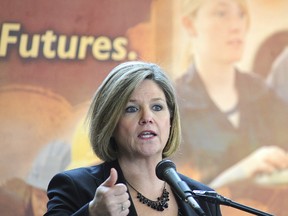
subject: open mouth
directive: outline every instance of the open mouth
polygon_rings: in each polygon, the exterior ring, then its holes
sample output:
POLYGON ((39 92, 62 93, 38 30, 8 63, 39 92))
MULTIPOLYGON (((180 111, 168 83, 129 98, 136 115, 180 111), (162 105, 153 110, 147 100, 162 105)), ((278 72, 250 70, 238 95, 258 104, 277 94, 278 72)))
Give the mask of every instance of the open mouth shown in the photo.
POLYGON ((157 134, 155 132, 151 131, 145 131, 141 132, 138 136, 140 138, 144 139, 151 138, 155 136, 157 136, 157 134))

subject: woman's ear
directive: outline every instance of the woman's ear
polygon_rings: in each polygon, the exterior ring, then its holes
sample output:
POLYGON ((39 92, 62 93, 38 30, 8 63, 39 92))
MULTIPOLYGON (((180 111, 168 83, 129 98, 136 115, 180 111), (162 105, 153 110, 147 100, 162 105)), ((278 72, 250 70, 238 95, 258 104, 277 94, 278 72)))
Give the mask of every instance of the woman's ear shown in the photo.
POLYGON ((191 37, 192 36, 196 36, 196 31, 192 18, 189 16, 186 16, 182 17, 182 23, 185 28, 191 37))

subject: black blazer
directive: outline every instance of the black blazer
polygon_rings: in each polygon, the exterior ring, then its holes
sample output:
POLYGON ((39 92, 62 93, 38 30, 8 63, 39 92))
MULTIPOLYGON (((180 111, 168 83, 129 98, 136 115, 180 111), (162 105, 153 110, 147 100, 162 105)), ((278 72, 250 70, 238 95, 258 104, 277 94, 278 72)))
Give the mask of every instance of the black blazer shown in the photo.
MULTIPOLYGON (((118 178, 117 183, 122 183, 126 184, 122 171, 117 161, 107 162, 94 166, 74 169, 57 174, 53 177, 48 186, 47 193, 49 200, 47 204, 47 211, 45 216, 53 215, 54 216, 60 215, 62 216, 67 215, 80 216, 89 216, 88 207, 89 203, 94 197, 97 187, 105 181, 109 176, 111 167, 114 167, 118 173, 118 178)), ((221 216, 219 205, 209 203, 203 200, 198 200, 195 198, 206 214, 208 216, 221 216)), ((189 178, 183 175, 179 174, 181 179, 187 183, 191 190, 213 190, 205 185, 189 178)), ((198 216, 190 206, 175 195, 180 210, 184 216, 198 216)), ((138 216, 130 195, 131 205, 129 209, 129 216, 138 216)))

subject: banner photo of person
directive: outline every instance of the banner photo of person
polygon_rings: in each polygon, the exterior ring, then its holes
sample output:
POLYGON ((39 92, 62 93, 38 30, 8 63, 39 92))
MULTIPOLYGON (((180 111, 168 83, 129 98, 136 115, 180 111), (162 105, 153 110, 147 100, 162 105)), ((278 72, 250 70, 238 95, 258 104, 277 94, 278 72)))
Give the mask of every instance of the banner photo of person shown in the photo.
MULTIPOLYGON (((1 0, 0 5, 0 134, 1 141, 0 164, 0 211, 2 216, 40 216, 46 212, 47 197, 46 190, 49 182, 56 173, 74 168, 93 165, 101 162, 93 152, 90 145, 85 118, 94 93, 111 69, 122 62, 137 60, 156 63, 165 70, 175 86, 180 109, 182 132, 182 141, 176 154, 171 158, 177 166, 177 170, 193 179, 205 183, 222 195, 232 200, 277 216, 286 216, 288 199, 288 101, 287 97, 288 69, 288 1, 282 0, 180 0, 143 0, 139 1, 87 0, 83 1, 69 0, 56 1, 10 0, 1 0)), ((238 209, 221 205, 222 215, 251 215, 238 209)))

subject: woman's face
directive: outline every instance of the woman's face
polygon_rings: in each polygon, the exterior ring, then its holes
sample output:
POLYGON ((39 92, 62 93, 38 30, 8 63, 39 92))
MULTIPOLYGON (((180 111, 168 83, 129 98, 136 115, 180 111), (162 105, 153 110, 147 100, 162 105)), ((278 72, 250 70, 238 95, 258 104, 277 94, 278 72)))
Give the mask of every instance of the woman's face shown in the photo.
POLYGON ((237 61, 241 58, 243 51, 244 40, 247 30, 248 24, 247 15, 239 4, 234 0, 204 0, 201 6, 194 17, 190 16, 189 21, 190 23, 186 26, 193 39, 193 47, 195 47, 196 57, 208 59, 233 62, 237 61))
POLYGON ((114 138, 118 146, 120 156, 129 157, 137 157, 137 158, 157 155, 157 157, 162 156, 162 152, 169 138, 170 126, 170 114, 164 93, 160 87, 152 80, 144 80, 133 92, 126 106, 114 132, 114 138))

